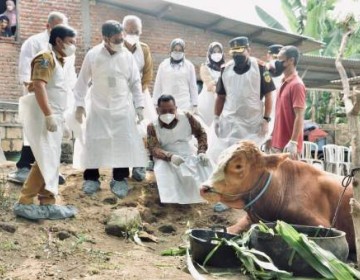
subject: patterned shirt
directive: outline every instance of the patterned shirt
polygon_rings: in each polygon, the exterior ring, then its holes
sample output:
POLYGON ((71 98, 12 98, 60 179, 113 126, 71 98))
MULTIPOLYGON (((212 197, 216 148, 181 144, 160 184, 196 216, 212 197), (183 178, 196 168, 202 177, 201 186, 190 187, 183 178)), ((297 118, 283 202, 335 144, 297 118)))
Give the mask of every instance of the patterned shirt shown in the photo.
MULTIPOLYGON (((155 128, 153 123, 150 123, 147 128, 147 142, 148 148, 150 152, 153 157, 167 161, 170 161, 173 154, 169 152, 162 149, 156 134, 155 128)), ((190 124, 192 133, 198 142, 198 149, 197 153, 205 153, 208 147, 207 142, 207 137, 206 133, 204 129, 199 122, 195 119, 193 115, 188 112, 185 112, 190 124)), ((178 122, 177 118, 168 125, 164 123, 159 120, 160 126, 162 128, 171 129, 175 127, 178 122)))

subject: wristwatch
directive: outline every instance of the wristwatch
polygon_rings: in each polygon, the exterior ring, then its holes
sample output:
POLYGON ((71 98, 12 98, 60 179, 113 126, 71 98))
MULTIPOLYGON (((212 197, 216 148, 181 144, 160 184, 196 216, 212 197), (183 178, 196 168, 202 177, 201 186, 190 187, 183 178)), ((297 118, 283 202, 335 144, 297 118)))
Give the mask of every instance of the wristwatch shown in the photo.
POLYGON ((269 123, 271 121, 271 117, 268 117, 264 116, 263 119, 265 120, 269 123))

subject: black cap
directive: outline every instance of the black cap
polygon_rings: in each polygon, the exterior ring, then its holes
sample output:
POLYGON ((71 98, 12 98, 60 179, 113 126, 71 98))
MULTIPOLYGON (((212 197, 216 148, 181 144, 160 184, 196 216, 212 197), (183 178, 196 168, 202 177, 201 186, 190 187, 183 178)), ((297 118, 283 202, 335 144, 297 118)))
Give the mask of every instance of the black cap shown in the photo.
POLYGON ((272 44, 274 45, 270 45, 268 48, 268 53, 274 56, 277 56, 280 51, 283 47, 283 45, 279 44, 272 44))
POLYGON ((244 51, 249 45, 249 41, 247 37, 243 36, 239 37, 237 37, 230 40, 229 43, 231 49, 230 52, 240 52, 240 53, 244 51))

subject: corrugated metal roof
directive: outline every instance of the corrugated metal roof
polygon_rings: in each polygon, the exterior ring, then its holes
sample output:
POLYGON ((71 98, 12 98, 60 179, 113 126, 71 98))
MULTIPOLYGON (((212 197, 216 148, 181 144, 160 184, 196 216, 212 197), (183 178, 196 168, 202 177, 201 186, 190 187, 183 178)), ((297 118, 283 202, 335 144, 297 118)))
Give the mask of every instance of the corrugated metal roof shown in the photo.
MULTIPOLYGON (((320 88, 336 90, 342 90, 342 86, 341 83, 333 83, 332 81, 340 79, 340 76, 335 66, 335 58, 310 55, 302 55, 299 62, 297 68, 300 76, 302 76, 304 82, 307 88, 320 88)), ((350 59, 343 59, 342 62, 343 65, 349 78, 360 76, 360 60, 350 59)))
POLYGON ((146 14, 163 19, 219 33, 234 37, 241 35, 246 36, 253 42, 266 46, 268 46, 274 43, 286 45, 295 45, 304 53, 320 49, 323 43, 312 38, 282 31, 275 29, 255 25, 224 17, 220 15, 205 11, 161 0, 99 0, 99 2, 111 4, 122 8, 146 14))

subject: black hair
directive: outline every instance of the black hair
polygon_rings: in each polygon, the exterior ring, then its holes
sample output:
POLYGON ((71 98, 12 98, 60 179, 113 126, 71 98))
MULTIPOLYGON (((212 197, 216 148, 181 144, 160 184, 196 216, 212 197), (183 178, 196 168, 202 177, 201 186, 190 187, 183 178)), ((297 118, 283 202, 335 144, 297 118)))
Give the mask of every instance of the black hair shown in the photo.
POLYGON ((66 37, 70 37, 72 38, 76 36, 76 32, 72 27, 60 24, 61 25, 57 25, 51 30, 50 35, 49 42, 52 46, 56 46, 56 38, 65 39, 66 37))
POLYGON ((9 18, 5 15, 0 15, 0 21, 6 20, 9 24, 10 21, 9 18))
POLYGON ((162 102, 166 102, 173 101, 174 105, 176 105, 176 103, 174 97, 171 95, 166 95, 165 94, 161 95, 158 99, 157 106, 159 107, 161 103, 162 102))
POLYGON ((294 46, 286 46, 282 48, 281 51, 283 51, 285 56, 289 59, 290 58, 294 58, 294 66, 296 66, 299 60, 300 53, 298 48, 294 46))
POLYGON ((105 37, 110 37, 114 35, 122 32, 123 31, 123 27, 120 22, 113 20, 107 20, 102 26, 102 35, 105 37))

